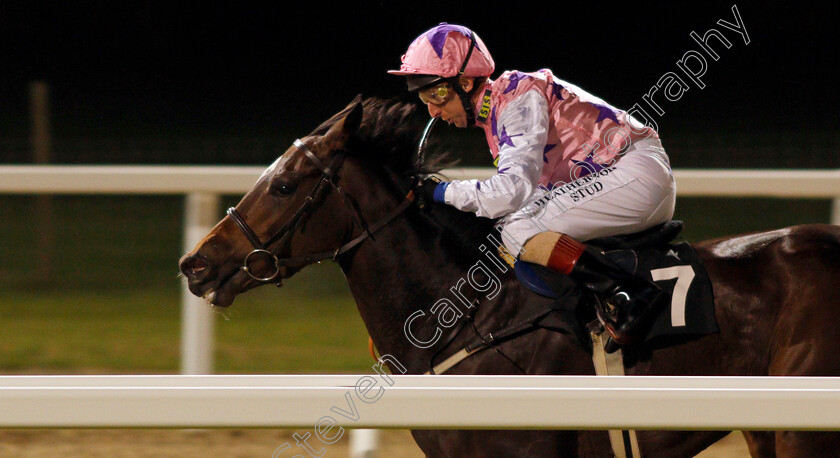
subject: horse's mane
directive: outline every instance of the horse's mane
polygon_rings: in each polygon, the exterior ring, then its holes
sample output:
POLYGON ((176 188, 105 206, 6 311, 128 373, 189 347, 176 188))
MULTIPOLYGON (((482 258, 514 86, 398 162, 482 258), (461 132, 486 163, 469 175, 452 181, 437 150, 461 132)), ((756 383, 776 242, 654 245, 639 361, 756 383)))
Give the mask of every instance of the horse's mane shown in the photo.
MULTIPOLYGON (((421 110, 418 103, 404 101, 396 98, 389 99, 373 98, 363 99, 358 95, 354 102, 361 102, 363 106, 363 118, 357 135, 348 147, 356 157, 378 165, 384 166, 393 172, 401 175, 414 173, 429 174, 434 173, 452 164, 447 155, 437 155, 428 159, 419 169, 415 168, 414 155, 424 127, 429 119, 421 110)), ((323 135, 338 121, 344 118, 353 107, 353 103, 315 128, 311 135, 323 135)))
MULTIPOLYGON (((419 168, 415 162, 415 154, 424 127, 430 119, 420 104, 396 99, 367 98, 360 101, 364 106, 363 117, 358 134, 346 147, 351 155, 363 161, 369 170, 376 170, 391 177, 397 177, 402 183, 394 183, 395 192, 404 193, 409 177, 434 173, 453 164, 447 154, 431 154, 419 168)), ((435 226, 427 228, 440 233, 440 244, 465 262, 472 263, 480 245, 487 243, 486 236, 493 232, 494 220, 478 217, 471 213, 463 212, 447 205, 436 204, 415 218, 414 223, 435 226)), ((352 104, 314 129, 312 135, 322 135, 334 124, 345 116, 352 109, 352 104)))

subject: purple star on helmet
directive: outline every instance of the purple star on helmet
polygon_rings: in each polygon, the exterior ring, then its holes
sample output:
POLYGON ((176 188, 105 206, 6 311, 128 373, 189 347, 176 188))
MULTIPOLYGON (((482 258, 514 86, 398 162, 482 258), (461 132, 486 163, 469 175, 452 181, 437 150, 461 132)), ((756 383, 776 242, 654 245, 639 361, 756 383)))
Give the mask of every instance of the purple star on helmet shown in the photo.
POLYGON ((594 160, 593 152, 590 152, 584 160, 580 161, 572 160, 575 164, 576 168, 582 169, 578 174, 578 178, 581 178, 587 175, 599 172, 607 167, 603 164, 599 163, 594 160))
POLYGON ((608 106, 590 102, 589 103, 597 108, 599 112, 598 118, 596 119, 596 123, 603 121, 605 119, 609 119, 613 121, 617 124, 621 124, 620 123, 617 117, 618 111, 608 106))
POLYGON ((547 153, 557 146, 557 144, 546 144, 543 153, 543 162, 548 163, 547 153))
POLYGON ((513 136, 514 137, 520 136, 524 134, 520 134, 508 135, 504 126, 503 125, 501 134, 499 136, 499 145, 500 147, 505 145, 510 146, 515 146, 512 140, 513 136))
POLYGON ((446 23, 443 23, 438 26, 433 28, 423 35, 423 36, 427 38, 439 58, 442 58, 443 50, 448 34, 452 32, 457 32, 467 37, 470 37, 470 31, 465 27, 455 25, 451 25, 446 23))
POLYGON ((520 82, 521 81, 529 77, 529 76, 519 71, 515 71, 510 75, 509 79, 509 83, 507 87, 502 94, 506 94, 515 90, 520 82))

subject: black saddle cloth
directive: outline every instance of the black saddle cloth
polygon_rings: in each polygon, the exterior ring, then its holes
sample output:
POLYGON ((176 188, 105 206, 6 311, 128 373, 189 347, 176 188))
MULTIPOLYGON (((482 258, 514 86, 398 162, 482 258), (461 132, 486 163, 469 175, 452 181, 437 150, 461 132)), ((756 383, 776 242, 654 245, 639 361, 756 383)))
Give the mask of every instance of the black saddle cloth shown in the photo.
MULTIPOLYGON (((672 221, 638 233, 588 240, 586 244, 601 248, 609 258, 629 272, 654 282, 670 296, 670 304, 663 309, 653 322, 644 341, 654 346, 663 346, 708 334, 718 332, 714 310, 713 293, 711 283, 699 257, 693 248, 685 241, 675 242, 684 227, 682 221, 672 221)), ((544 320, 547 326, 558 330, 571 331, 586 342, 588 337, 580 321, 591 309, 592 296, 582 293, 568 276, 560 274, 540 265, 517 261, 514 270, 521 283, 537 294, 556 299, 554 307, 559 313, 551 315, 544 320), (589 307, 582 311, 578 306, 583 303, 589 307)))

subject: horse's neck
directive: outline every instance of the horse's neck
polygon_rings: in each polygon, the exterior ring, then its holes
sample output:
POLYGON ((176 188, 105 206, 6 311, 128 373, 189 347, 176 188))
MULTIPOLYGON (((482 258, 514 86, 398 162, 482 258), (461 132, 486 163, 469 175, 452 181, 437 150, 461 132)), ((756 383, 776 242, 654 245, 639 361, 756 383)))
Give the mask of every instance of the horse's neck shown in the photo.
MULTIPOLYGON (((441 207, 430 211, 411 208, 391 221, 342 260, 340 264, 368 331, 381 354, 389 353, 396 357, 410 370, 426 369, 430 356, 461 326, 442 327, 430 308, 440 300, 448 301, 465 313, 472 310, 464 306, 476 293, 463 283, 472 264, 485 256, 481 252, 495 252, 494 241, 483 240, 482 231, 488 230, 487 221, 480 221, 473 216, 459 212, 450 207, 441 207), (406 336, 406 323, 412 315, 411 327, 418 340, 425 339, 430 340, 437 332, 442 334, 436 344, 423 349, 406 336), (466 296, 458 297, 453 289, 468 290, 466 296), (418 310, 423 311, 421 315, 414 316, 418 310)), ((392 187, 387 186, 380 175, 375 175, 371 170, 348 163, 353 169, 345 173, 355 179, 342 183, 348 195, 364 197, 358 201, 361 212, 369 225, 383 218, 400 203, 401 196, 396 195, 392 187)), ((490 259, 483 259, 486 266, 491 264, 490 259)))
MULTIPOLYGON (((447 263, 443 249, 423 239, 405 218, 399 218, 375 234, 375 239, 364 242, 347 262, 340 263, 365 325, 380 353, 391 354, 412 371, 425 370, 422 366, 431 356, 430 351, 411 343, 405 333, 405 323, 416 310, 428 310, 435 302, 448 295, 451 284, 445 279, 457 279, 464 274, 447 263)), ((412 321, 412 329, 423 339, 433 336, 437 318, 432 313, 426 313, 412 321)))

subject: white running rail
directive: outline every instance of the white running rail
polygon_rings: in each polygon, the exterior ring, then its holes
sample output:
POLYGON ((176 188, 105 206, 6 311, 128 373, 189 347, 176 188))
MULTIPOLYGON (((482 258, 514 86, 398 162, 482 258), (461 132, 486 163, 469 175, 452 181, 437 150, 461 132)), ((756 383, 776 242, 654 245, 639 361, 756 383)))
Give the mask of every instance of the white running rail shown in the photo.
POLYGON ((289 376, 234 375, 182 376, 0 376, 0 427, 252 427, 313 428, 322 421, 347 428, 425 428, 594 429, 627 428, 640 429, 779 430, 840 430, 840 377, 631 377, 547 376, 388 376, 351 375, 289 376), (364 377, 369 391, 362 395, 354 388, 364 377))

